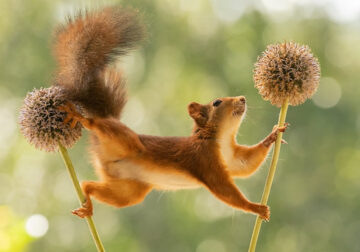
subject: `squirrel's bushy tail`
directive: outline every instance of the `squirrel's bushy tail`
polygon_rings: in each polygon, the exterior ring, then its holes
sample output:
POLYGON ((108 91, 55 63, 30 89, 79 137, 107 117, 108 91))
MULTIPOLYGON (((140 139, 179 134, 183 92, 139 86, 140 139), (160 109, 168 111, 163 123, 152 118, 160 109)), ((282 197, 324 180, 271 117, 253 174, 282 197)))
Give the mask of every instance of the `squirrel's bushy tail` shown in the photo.
POLYGON ((83 106, 87 113, 92 116, 105 117, 111 116, 116 117, 120 116, 121 111, 126 101, 126 91, 124 85, 125 82, 120 73, 116 72, 113 68, 108 66, 118 57, 125 54, 136 46, 137 42, 141 41, 144 37, 145 29, 140 19, 137 11, 125 8, 117 7, 109 7, 100 11, 81 13, 56 30, 54 44, 54 52, 58 65, 58 69, 55 80, 55 84, 63 87, 69 100, 79 103, 83 106))

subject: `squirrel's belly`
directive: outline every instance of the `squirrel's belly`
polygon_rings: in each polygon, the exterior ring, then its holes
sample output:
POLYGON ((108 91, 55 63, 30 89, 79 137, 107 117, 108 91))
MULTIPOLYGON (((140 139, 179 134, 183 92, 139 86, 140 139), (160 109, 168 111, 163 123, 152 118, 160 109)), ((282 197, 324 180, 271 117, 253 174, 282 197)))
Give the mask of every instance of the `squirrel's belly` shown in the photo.
POLYGON ((201 185, 194 178, 171 167, 151 167, 151 165, 144 165, 135 163, 131 161, 124 160, 114 162, 107 166, 107 174, 113 177, 125 179, 133 179, 141 181, 152 185, 158 189, 168 190, 189 189, 198 187, 201 185))

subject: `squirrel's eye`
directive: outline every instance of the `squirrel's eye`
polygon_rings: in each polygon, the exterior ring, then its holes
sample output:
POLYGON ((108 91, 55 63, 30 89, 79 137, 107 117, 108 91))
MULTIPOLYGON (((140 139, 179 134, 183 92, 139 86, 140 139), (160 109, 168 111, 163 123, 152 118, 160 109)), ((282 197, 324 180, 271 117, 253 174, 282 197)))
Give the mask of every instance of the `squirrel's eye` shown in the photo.
POLYGON ((215 107, 219 106, 222 102, 223 101, 218 99, 213 102, 213 106, 215 107))

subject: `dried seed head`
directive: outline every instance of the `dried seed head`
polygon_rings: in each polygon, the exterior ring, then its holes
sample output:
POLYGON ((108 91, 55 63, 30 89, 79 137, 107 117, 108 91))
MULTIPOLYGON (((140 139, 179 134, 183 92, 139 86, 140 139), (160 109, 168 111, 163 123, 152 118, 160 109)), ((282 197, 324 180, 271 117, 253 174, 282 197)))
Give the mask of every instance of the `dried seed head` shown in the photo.
POLYGON ((51 87, 49 88, 42 88, 38 90, 34 90, 27 94, 20 112, 20 129, 22 133, 29 142, 37 148, 46 151, 57 151, 58 147, 58 142, 66 147, 70 147, 81 137, 81 126, 79 123, 72 129, 69 124, 63 124, 67 112, 58 111, 57 107, 65 103, 64 95, 61 88, 57 87, 51 87))
POLYGON ((318 60, 313 55, 309 47, 305 45, 301 45, 291 42, 287 42, 281 44, 269 45, 256 62, 253 76, 256 87, 264 100, 269 100, 274 105, 280 107, 286 98, 289 97, 289 104, 295 106, 303 103, 315 93, 319 84, 320 74, 320 68, 318 60))

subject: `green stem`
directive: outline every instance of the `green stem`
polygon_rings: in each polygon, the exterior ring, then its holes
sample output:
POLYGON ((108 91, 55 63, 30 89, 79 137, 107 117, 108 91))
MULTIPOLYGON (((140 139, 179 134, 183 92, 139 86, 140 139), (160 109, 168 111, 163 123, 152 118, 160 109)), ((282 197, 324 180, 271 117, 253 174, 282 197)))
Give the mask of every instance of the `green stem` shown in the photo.
MULTIPOLYGON (((63 159, 72 181, 76 191, 80 204, 82 204, 85 202, 85 198, 83 194, 76 174, 72 163, 66 148, 59 143, 59 145, 58 143, 60 153, 63 159)), ((98 252, 105 252, 105 250, 99 236, 94 223, 92 217, 86 217, 87 222, 94 241, 96 245, 97 249, 98 252)))
MULTIPOLYGON (((270 167, 263 193, 261 201, 261 204, 266 205, 269 197, 272 184, 275 173, 280 151, 282 136, 282 132, 279 132, 278 136, 276 140, 270 167)), ((258 216, 257 216, 252 235, 248 252, 255 252, 257 242, 262 222, 262 219, 258 216)), ((286 116, 288 107, 288 99, 286 99, 282 105, 279 116, 278 124, 278 128, 284 126, 286 116)))

